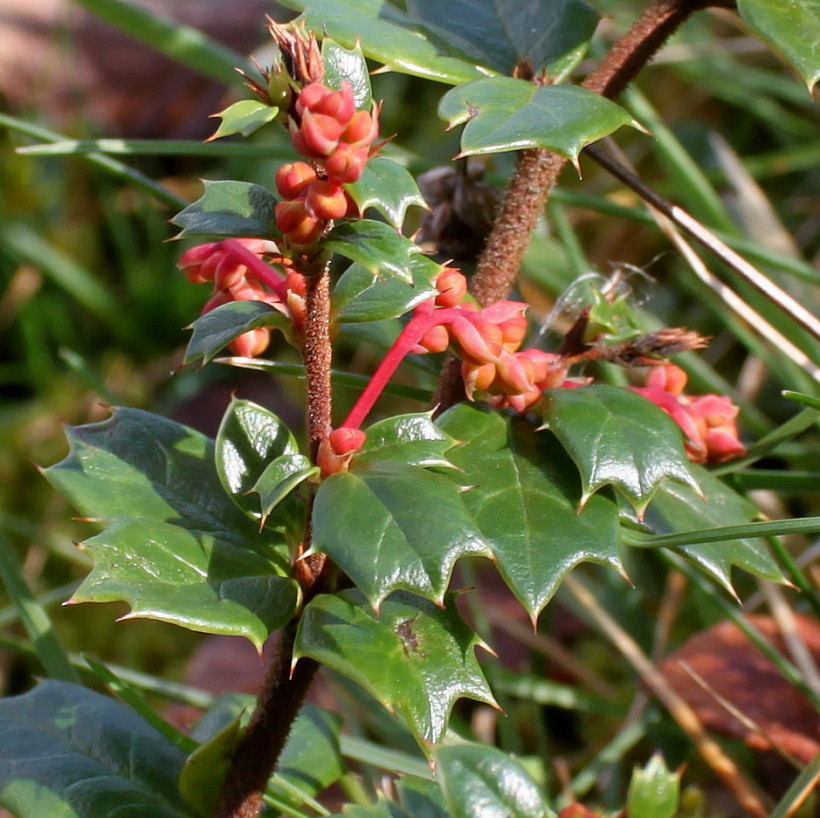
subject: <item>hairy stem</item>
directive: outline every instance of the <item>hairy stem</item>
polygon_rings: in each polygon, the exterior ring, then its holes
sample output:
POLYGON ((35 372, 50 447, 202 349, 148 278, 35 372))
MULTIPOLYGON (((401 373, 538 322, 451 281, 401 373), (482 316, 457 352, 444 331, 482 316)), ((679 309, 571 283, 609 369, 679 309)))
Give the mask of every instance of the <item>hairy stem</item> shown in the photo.
POLYGON ((263 807, 262 794, 281 753, 308 688, 319 666, 313 659, 300 659, 291 675, 296 623, 292 622, 282 631, 280 641, 251 720, 234 752, 225 785, 214 813, 214 818, 257 818, 263 807))
POLYGON ((326 264, 320 272, 306 277, 306 313, 304 329, 304 361, 307 387, 306 406, 306 421, 311 457, 315 460, 319 444, 328 434, 331 426, 331 373, 332 351, 329 331, 330 319, 329 271, 326 264))

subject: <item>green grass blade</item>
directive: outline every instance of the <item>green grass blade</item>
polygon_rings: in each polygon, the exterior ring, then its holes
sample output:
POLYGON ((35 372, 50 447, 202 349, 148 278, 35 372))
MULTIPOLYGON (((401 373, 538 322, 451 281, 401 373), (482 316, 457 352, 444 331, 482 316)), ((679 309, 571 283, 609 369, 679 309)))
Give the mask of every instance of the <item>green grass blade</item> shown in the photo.
MULTIPOLYGON (((76 140, 68 139, 48 144, 36 145, 18 148, 15 153, 26 156, 49 156, 82 155, 97 153, 108 155, 135 156, 185 156, 211 158, 229 158, 233 157, 288 160, 294 157, 293 147, 283 139, 280 145, 249 144, 229 141, 203 142, 192 140, 132 140, 105 138, 92 140, 76 140)), ((282 129, 283 138, 285 133, 282 129)))

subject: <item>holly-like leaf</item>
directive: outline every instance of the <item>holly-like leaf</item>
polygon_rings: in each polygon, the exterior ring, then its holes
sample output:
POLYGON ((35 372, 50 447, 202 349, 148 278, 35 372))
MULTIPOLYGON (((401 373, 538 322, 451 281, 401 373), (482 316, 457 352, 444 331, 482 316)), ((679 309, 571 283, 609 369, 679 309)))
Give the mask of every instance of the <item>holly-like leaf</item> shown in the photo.
POLYGON ((488 0, 450 0, 446 5, 436 0, 407 0, 408 11, 450 47, 456 48, 469 58, 504 75, 511 75, 520 60, 526 60, 536 72, 566 58, 583 52, 595 29, 598 17, 594 9, 580 0, 488 0))
POLYGON ((290 323, 283 313, 263 302, 251 301, 234 301, 219 306, 196 319, 191 326, 192 334, 185 352, 184 365, 199 362, 201 367, 213 359, 221 350, 239 336, 251 330, 263 327, 277 327, 288 337, 292 328, 290 323))
POLYGON ((414 178, 404 167, 388 157, 376 156, 369 160, 360 179, 345 186, 347 192, 358 207, 361 213, 372 207, 384 216, 390 225, 397 229, 402 227, 408 207, 417 206, 427 209, 427 205, 414 178))
POLYGON ((358 591, 349 590, 336 595, 319 595, 307 605, 299 625, 294 651, 296 657, 310 657, 356 681, 388 708, 404 717, 419 741, 434 743, 441 738, 454 702, 462 696, 495 705, 494 700, 474 655, 479 639, 457 614, 452 596, 448 597, 446 606, 440 607, 413 595, 399 592, 384 601, 380 613, 375 613, 358 591))
POLYGON ((583 486, 582 504, 604 485, 612 485, 621 492, 641 514, 660 485, 667 479, 676 480, 697 490, 697 483, 691 472, 691 465, 684 451, 680 427, 664 412, 644 397, 626 388, 601 384, 574 389, 553 389, 546 392, 544 415, 545 423, 561 442, 579 470, 583 486))
POLYGON ((394 460, 404 464, 422 467, 453 468, 451 464, 444 454, 457 443, 454 439, 442 431, 433 421, 430 413, 418 413, 391 417, 368 427, 365 444, 352 461, 351 469, 355 471, 367 462, 394 460))
POLYGON ((507 584, 534 620, 571 569, 584 560, 620 567, 617 505, 605 491, 593 496, 579 515, 578 508, 581 492, 580 481, 569 457, 553 435, 536 427, 523 418, 503 416, 485 407, 469 404, 461 404, 445 412, 437 421, 440 428, 463 444, 448 451, 448 459, 461 470, 450 477, 467 488, 462 500, 471 511, 481 534, 490 545, 499 571, 507 584))
POLYGON ((540 789, 515 758, 497 748, 471 743, 460 743, 438 747, 435 752, 436 774, 448 808, 454 818, 502 818, 549 818, 554 815, 544 802, 540 789))
POLYGON ((820 77, 820 7, 817 0, 738 0, 738 12, 755 33, 781 53, 794 67, 807 85, 810 93, 820 77))
POLYGON ((4 738, 0 745, 0 804, 19 818, 97 818, 116 815, 120 818, 194 818, 195 814, 183 802, 177 790, 177 780, 185 760, 185 754, 128 707, 113 699, 79 686, 59 681, 45 681, 24 695, 0 700, 0 729, 4 738))
POLYGON ((341 255, 350 260, 359 264, 368 271, 379 277, 396 277, 411 285, 413 281, 411 261, 413 255, 421 252, 418 246, 385 223, 372 220, 363 219, 357 221, 340 223, 334 227, 323 242, 324 247, 341 255))
POLYGON ((222 119, 221 123, 214 134, 205 141, 209 141, 228 136, 238 134, 247 137, 275 119, 279 113, 279 108, 268 105, 258 100, 240 100, 222 111, 213 115, 222 119))
POLYGON ((420 303, 438 295, 434 282, 442 267, 425 256, 416 254, 410 256, 411 284, 397 277, 383 278, 354 263, 344 272, 334 287, 332 298, 332 312, 335 320, 344 323, 353 323, 375 321, 398 317, 408 312, 420 303))
POLYGON ((204 180, 204 194, 197 200, 186 207, 170 221, 182 229, 176 238, 208 236, 248 238, 252 237, 275 238, 274 221, 274 210, 277 200, 271 192, 259 185, 236 181, 216 181, 204 180))
POLYGON ((286 545, 273 531, 262 531, 231 502, 221 485, 214 466, 213 442, 196 431, 149 413, 131 409, 117 409, 107 421, 68 429, 70 452, 66 459, 44 471, 46 478, 82 513, 106 525, 105 530, 82 544, 94 558, 94 568, 72 597, 73 602, 127 601, 133 610, 126 616, 158 619, 203 632, 245 636, 259 648, 269 634, 289 619, 296 603, 296 589, 287 574, 286 545))
POLYGON ((466 554, 487 554, 488 550, 462 500, 462 488, 441 475, 401 462, 383 460, 365 463, 349 472, 332 475, 321 483, 315 499, 312 521, 314 550, 328 554, 377 609, 386 596, 396 589, 410 590, 437 602, 443 599, 455 561, 466 554))
MULTIPOLYGON (((699 497, 690 487, 675 483, 665 483, 658 491, 648 509, 644 523, 655 535, 706 529, 711 527, 747 523, 759 514, 755 505, 734 491, 703 467, 693 464, 692 468, 704 497, 699 497)), ((683 554, 734 595, 731 577, 732 566, 737 566, 754 575, 780 582, 784 581, 782 571, 772 557, 766 544, 762 540, 736 539, 727 541, 680 546, 673 549, 683 554)))
POLYGON ((622 126, 634 123, 626 109, 591 91, 575 86, 539 86, 523 80, 509 77, 492 77, 461 85, 447 92, 440 102, 439 114, 452 127, 467 122, 461 137, 461 155, 478 155, 537 147, 546 148, 575 161, 585 146, 613 132, 622 126))
POLYGON ((324 83, 327 87, 339 90, 346 81, 350 86, 358 110, 370 110, 373 102, 369 71, 364 55, 357 41, 351 49, 347 49, 326 36, 322 41, 321 52, 325 70, 324 83))
POLYGON ((444 50, 437 47, 425 33, 421 32, 410 17, 386 0, 284 0, 283 5, 304 13, 297 19, 318 36, 329 36, 347 48, 354 48, 358 42, 366 56, 394 70, 450 84, 466 82, 488 73, 470 62, 448 56, 444 50))
POLYGON ((272 412, 250 401, 234 398, 224 414, 215 442, 215 459, 217 471, 225 491, 246 514, 256 520, 265 520, 275 506, 298 484, 316 472, 307 458, 300 454, 295 439, 285 424, 272 412))

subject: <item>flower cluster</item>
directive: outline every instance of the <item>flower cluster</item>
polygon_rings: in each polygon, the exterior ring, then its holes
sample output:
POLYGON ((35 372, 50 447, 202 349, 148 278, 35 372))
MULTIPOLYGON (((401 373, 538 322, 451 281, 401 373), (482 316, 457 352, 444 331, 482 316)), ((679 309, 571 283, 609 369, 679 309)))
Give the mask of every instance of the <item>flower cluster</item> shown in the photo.
POLYGON ((746 449, 739 440, 736 420, 739 410, 728 397, 712 394, 690 396, 683 393, 687 380, 687 374, 673 363, 655 367, 650 371, 645 387, 632 387, 635 391, 647 398, 664 410, 683 430, 685 437, 685 447, 690 459, 696 462, 716 464, 745 455, 746 449))
MULTIPOLYGON (((229 239, 219 242, 207 243, 190 248, 180 258, 178 265, 191 283, 213 283, 213 293, 202 309, 202 314, 231 301, 252 300, 266 303, 287 317, 296 331, 300 332, 305 313, 305 281, 302 275, 292 270, 283 276, 262 260, 265 256, 281 259, 277 247, 273 242, 260 239, 229 239)), ((265 350, 269 344, 271 329, 263 326, 243 334, 230 343, 230 347, 237 356, 255 357, 265 350)))
POLYGON ((287 244, 294 249, 309 245, 317 238, 328 221, 356 213, 356 207, 342 186, 356 181, 361 177, 378 133, 378 112, 375 106, 371 112, 357 109, 350 85, 346 81, 339 90, 333 90, 320 83, 313 82, 302 88, 295 102, 294 115, 290 121, 290 130, 295 149, 312 162, 299 161, 281 166, 275 176, 276 189, 285 201, 278 203, 275 212, 276 224, 287 244))

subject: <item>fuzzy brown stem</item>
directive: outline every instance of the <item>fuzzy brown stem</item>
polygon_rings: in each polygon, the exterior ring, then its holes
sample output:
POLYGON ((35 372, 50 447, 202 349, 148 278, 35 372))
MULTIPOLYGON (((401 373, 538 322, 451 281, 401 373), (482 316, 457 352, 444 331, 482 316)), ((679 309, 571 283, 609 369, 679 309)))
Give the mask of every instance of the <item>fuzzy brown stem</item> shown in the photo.
MULTIPOLYGON (((544 149, 529 149, 522 152, 491 232, 487 239, 470 286, 471 291, 482 307, 507 298, 514 284, 532 233, 567 159, 544 149)), ((617 96, 652 57, 670 34, 694 12, 709 6, 734 7, 734 0, 656 0, 624 36, 615 44, 596 70, 585 79, 581 86, 610 98, 617 96)), ((444 369, 433 403, 441 411, 463 398, 463 391, 455 381, 461 377, 456 365, 448 364, 444 369)))
POLYGON ((224 788, 214 813, 214 818, 257 818, 263 807, 262 794, 284 746, 309 686, 319 666, 313 659, 301 659, 291 673, 296 624, 293 622, 282 631, 280 641, 251 720, 234 752, 224 788))
POLYGON ((304 329, 304 360, 307 390, 306 401, 306 421, 311 457, 315 460, 320 442, 328 435, 331 424, 331 374, 332 350, 329 333, 330 319, 329 272, 326 266, 319 272, 306 277, 306 313, 304 329))

